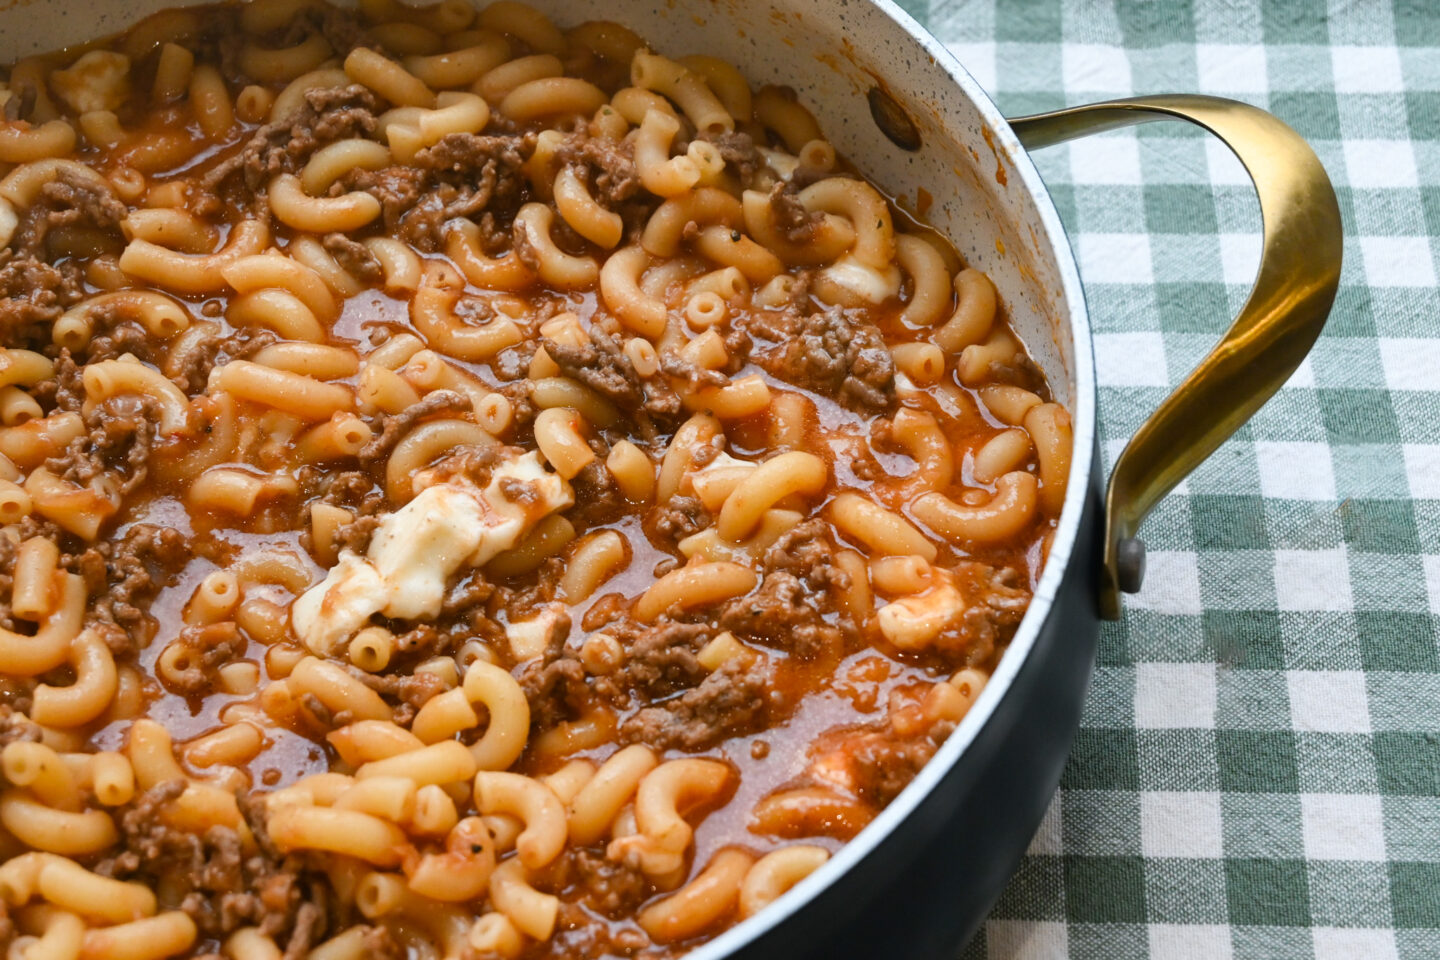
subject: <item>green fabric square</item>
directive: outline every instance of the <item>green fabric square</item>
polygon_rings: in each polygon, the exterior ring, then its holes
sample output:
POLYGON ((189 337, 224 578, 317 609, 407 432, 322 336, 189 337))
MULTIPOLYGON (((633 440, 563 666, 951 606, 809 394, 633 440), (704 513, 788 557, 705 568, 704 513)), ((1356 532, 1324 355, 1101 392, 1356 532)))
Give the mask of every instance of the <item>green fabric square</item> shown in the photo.
POLYGON ((1235 550, 1260 549, 1268 546, 1263 502, 1259 496, 1217 496, 1192 494, 1189 498, 1193 515, 1197 547, 1202 550, 1235 550))
POLYGON ((1221 790, 1243 792, 1294 792, 1298 785, 1294 733, 1285 731, 1217 730, 1215 734, 1221 790))
POLYGON ((1118 667, 1098 666, 1092 676, 1089 690, 1082 708, 1081 724, 1082 728, 1128 727, 1133 725, 1135 687, 1134 670, 1131 666, 1118 667))
POLYGON ((1396 414, 1391 404, 1389 394, 1382 390, 1336 389, 1317 390, 1324 425, 1331 442, 1336 444, 1390 442, 1399 441, 1400 435, 1396 414))
POLYGON ((1076 923, 1068 928, 1068 950, 1070 960, 1150 960, 1148 928, 1142 923, 1126 924, 1108 923, 1104 924, 1076 923))
POLYGON ((1336 95, 1328 91, 1281 91, 1270 94, 1269 110, 1307 139, 1340 139, 1339 109, 1336 95))
MULTIPOLYGON (((1352 592, 1355 607, 1358 611, 1408 613, 1428 610, 1429 606, 1424 568, 1417 564, 1414 554, 1366 554, 1354 553, 1352 557, 1352 592)), ((1423 544, 1418 515, 1417 516, 1417 540, 1423 544)))
POLYGON ((1077 733, 1062 779, 1062 787, 1066 789, 1138 790, 1136 734, 1134 729, 1082 729, 1077 733))
POLYGON ((1142 923, 1146 921, 1144 863, 1140 857, 1100 857, 1070 856, 1065 858, 1066 916, 1070 921, 1104 923, 1142 923))
POLYGON ((1440 797, 1412 797, 1390 796, 1383 799, 1384 830, 1387 855, 1396 861, 1420 861, 1440 864, 1440 797))
POLYGON ((1217 704, 1216 723, 1220 728, 1254 730, 1289 731, 1291 726, 1286 676, 1279 670, 1221 669, 1217 676, 1217 704))
POLYGON ((1391 900, 1395 926, 1403 928, 1440 928, 1440 864, 1401 861, 1390 863, 1391 900))
POLYGON ((1374 340, 1322 337, 1311 351, 1310 358, 1311 369, 1317 387, 1361 387, 1384 388, 1386 384, 1378 347, 1374 340))
POLYGON ((1097 233, 1143 233, 1147 229, 1141 211, 1141 188, 1118 185, 1094 185, 1084 184, 1075 186, 1076 218, 1075 223, 1079 231, 1097 233))
POLYGON ((1359 445, 1341 445, 1332 447, 1331 458, 1336 481, 1336 495, 1342 501, 1354 498, 1409 498, 1409 486, 1402 452, 1396 444, 1363 444, 1359 445))
POLYGON ((1398 44, 1412 46, 1434 46, 1440 43, 1440 19, 1436 18, 1433 4, 1426 0, 1394 0, 1392 9, 1395 26, 1395 37, 1398 44))
POLYGON ((1413 510, 1408 500, 1367 500, 1351 499, 1341 514, 1347 543, 1355 551, 1391 554, 1403 553, 1418 554, 1419 546, 1413 510))
POLYGON ((1424 211, 1419 199, 1418 188, 1411 189, 1379 188, 1361 190, 1357 188, 1350 191, 1355 200, 1355 222, 1357 232, 1365 236, 1409 236, 1422 235, 1427 231, 1424 211))
POLYGON ((992 916, 1001 919, 1041 920, 1064 920, 1064 870, 1062 858, 1058 856, 1028 855, 1023 858, 992 911, 992 916))
POLYGON ((1078 222, 1078 216, 1076 208, 1075 186, 1064 182, 1051 185, 1047 184, 1049 194, 1059 215, 1066 224, 1073 224, 1078 222))
POLYGON ((1405 97, 1400 93, 1381 92, 1377 93, 1346 93, 1339 98, 1339 110, 1342 133, 1345 139, 1406 139, 1410 136, 1405 97))
POLYGON ((1440 187, 1434 186, 1421 186, 1420 190, 1421 204, 1424 214, 1428 233, 1432 235, 1440 234, 1440 187))
POLYGON ((1374 750, 1381 789, 1385 794, 1433 796, 1440 795, 1440 734, 1385 731, 1374 734, 1374 750))
MULTIPOLYGON (((1440 713, 1433 706, 1440 703, 1440 673, 1381 672, 1373 671, 1366 675, 1368 710, 1372 727, 1375 731, 1393 731, 1415 733, 1440 733, 1440 713)), ((1440 848, 1435 852, 1440 856, 1440 848)))
POLYGON ((1220 789, 1215 731, 1190 729, 1178 730, 1138 730, 1137 741, 1143 790, 1151 791, 1196 791, 1220 789))
POLYGON ((1317 926, 1373 928, 1389 927, 1392 923, 1387 864, 1369 862, 1311 861, 1308 870, 1312 923, 1317 926))
POLYGON ((1226 859, 1225 864, 1227 899, 1231 922, 1238 925, 1301 926, 1310 923, 1308 888, 1305 861, 1297 859, 1226 859))
POLYGON ((1187 184, 1150 184, 1143 188, 1145 227, 1151 233, 1191 234, 1198 233, 1218 233, 1214 201, 1209 185, 1187 184))
POLYGON ((1207 610, 1201 615, 1206 641, 1218 661, 1237 667, 1256 669, 1283 669, 1285 664, 1284 646, 1278 612, 1266 610, 1207 610))
POLYGON ((1315 960, 1312 935, 1309 929, 1290 926, 1237 926, 1232 928, 1232 960, 1315 960))
POLYGON ((995 40, 1000 42, 1055 43, 1061 38, 1061 8, 1059 4, 1014 4, 996 3, 995 8, 995 40))
POLYGON ((1398 960, 1433 960, 1440 955, 1440 928, 1400 929, 1395 931, 1398 960))
POLYGON ((1147 48, 1193 41, 1195 36, 1193 14, 1189 4, 1169 6, 1138 0, 1116 0, 1115 11, 1126 47, 1147 48))
POLYGON ((1315 16, 1315 9, 1309 5, 1288 0, 1261 0, 1262 22, 1263 35, 1265 43, 1278 45, 1291 44, 1303 45, 1324 44, 1328 39, 1323 16, 1315 16))
POLYGON ((1145 860, 1147 912, 1152 923, 1217 924, 1226 922, 1228 913, 1223 861, 1211 859, 1169 858, 1151 858, 1145 860))
POLYGON ((1300 797, 1294 794, 1252 794, 1233 793, 1221 795, 1222 821, 1224 852, 1227 859, 1241 858, 1298 859, 1304 857, 1300 797))
POLYGON ((1373 308, 1369 288, 1364 286, 1349 285, 1339 288, 1324 330, 1324 335, 1328 337, 1374 337, 1376 333, 1372 312, 1373 308))
POLYGON ((1317 670, 1358 670, 1360 666, 1360 654, 1355 639, 1354 614, 1335 612, 1297 612, 1283 611, 1279 616, 1285 645, 1286 669, 1317 670))
POLYGON ((1296 734, 1299 788, 1302 793, 1375 793, 1380 789, 1376 758, 1371 735, 1361 734, 1301 731, 1296 734))
POLYGON ((1440 671, 1440 658, 1437 654, 1436 643, 1431 617, 1426 614, 1414 614, 1386 610, 1382 611, 1359 611, 1355 614, 1363 665, 1367 671, 1440 671))
POLYGON ((1160 329, 1165 332, 1209 334, 1213 337, 1228 318, 1230 311, 1224 283, 1182 282, 1162 283, 1154 285, 1160 329))
POLYGON ((1139 795, 1132 791, 1103 791, 1070 789, 1066 791, 1061 809, 1063 842, 1067 854, 1087 856, 1138 856, 1141 852, 1139 795))
POLYGON ((1197 617, 1162 614, 1147 610, 1130 611, 1131 635, 1128 643, 1131 662, 1204 662, 1213 659, 1207 650, 1201 623, 1197 617))

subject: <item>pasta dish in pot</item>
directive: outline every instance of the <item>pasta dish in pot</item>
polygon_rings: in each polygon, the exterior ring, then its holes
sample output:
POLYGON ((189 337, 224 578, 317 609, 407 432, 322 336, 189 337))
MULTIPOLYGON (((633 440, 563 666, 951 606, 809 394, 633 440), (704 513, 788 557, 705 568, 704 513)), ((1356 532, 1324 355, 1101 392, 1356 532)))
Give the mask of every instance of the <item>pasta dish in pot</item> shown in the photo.
POLYGON ((0 940, 15 960, 132 960, 219 955, 234 959, 674 957, 757 912, 813 871, 902 790, 971 707, 1028 605, 1065 494, 1070 421, 1006 321, 991 281, 844 163, 791 89, 748 85, 742 64, 651 48, 627 26, 599 21, 560 25, 512 0, 414 8, 376 0, 348 12, 309 0, 163 11, 116 38, 14 63, 0 86, 0 940))

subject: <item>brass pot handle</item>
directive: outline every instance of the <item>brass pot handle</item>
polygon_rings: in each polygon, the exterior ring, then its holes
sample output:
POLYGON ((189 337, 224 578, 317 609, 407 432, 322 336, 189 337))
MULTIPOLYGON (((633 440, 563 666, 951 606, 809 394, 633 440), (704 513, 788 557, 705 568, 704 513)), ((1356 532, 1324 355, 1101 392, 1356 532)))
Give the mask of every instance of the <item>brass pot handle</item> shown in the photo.
POLYGON ((1099 601, 1101 614, 1110 620, 1120 617, 1120 592, 1138 592, 1144 572, 1144 546, 1137 536, 1139 525, 1152 508, 1242 425, 1280 388, 1298 367, 1321 332, 1338 287, 1342 257, 1342 229, 1337 201, 1330 180, 1312 149, 1295 131, 1273 116, 1248 104, 1207 96, 1165 95, 1109 101, 1009 120, 1022 144, 1033 150, 1083 136, 1156 120, 1177 119, 1197 124, 1222 140, 1245 166, 1257 191, 1263 222, 1263 245, 1258 273, 1251 294, 1220 342, 1136 432, 1113 466, 1106 497, 1104 564, 1099 601))

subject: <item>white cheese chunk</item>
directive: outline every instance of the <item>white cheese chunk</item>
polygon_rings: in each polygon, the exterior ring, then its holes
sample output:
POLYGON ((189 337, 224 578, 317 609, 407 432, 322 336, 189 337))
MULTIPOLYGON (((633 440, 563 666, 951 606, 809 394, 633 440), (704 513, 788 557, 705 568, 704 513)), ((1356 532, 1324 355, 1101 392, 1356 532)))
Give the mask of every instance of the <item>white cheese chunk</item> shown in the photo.
POLYGON ((900 598, 880 608, 876 614, 882 634, 899 649, 909 651, 919 650, 930 646, 949 625, 962 615, 966 607, 963 597, 959 590, 947 583, 940 583, 921 593, 900 598))
POLYGON ((448 480, 425 487, 405 506, 385 517, 376 529, 364 558, 346 549, 323 581, 310 589, 291 605, 292 625, 305 646, 318 654, 330 654, 377 614, 408 621, 438 617, 450 578, 463 567, 480 566, 502 551, 514 547, 540 518, 574 504, 573 492, 565 480, 547 471, 533 452, 495 468, 490 483, 482 490, 463 480, 448 480), (506 481, 527 483, 534 496, 512 501, 505 491, 506 481))
POLYGON ((113 111, 123 104, 129 94, 130 61, 128 57, 112 51, 93 50, 80 57, 67 69, 53 71, 50 75, 50 83, 57 96, 77 113, 105 110, 113 111))
POLYGON ((854 305, 863 303, 878 304, 899 295, 901 281, 900 269, 892 264, 882 269, 862 263, 850 254, 846 254, 819 272, 818 277, 822 284, 822 298, 854 305))

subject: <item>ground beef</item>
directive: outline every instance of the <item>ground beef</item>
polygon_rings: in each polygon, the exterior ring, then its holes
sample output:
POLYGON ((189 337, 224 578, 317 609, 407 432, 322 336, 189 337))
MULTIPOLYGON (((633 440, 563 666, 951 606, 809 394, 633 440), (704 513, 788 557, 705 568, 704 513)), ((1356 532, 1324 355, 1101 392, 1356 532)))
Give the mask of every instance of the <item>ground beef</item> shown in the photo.
POLYGON ((823 769, 828 772, 822 777, 833 786, 839 786, 878 809, 890 803, 914 777, 935 752, 938 744, 929 737, 901 738, 889 730, 849 729, 823 733, 811 748, 812 769, 823 769))
POLYGON ((578 890, 580 902, 595 912, 613 918, 633 913, 651 893, 650 883, 637 868, 611 860, 583 848, 570 848, 564 866, 563 883, 578 890))
POLYGON ((166 677, 173 690, 186 695, 197 695, 214 690, 218 682, 217 672, 219 668, 242 657, 247 649, 247 641, 233 621, 223 621, 214 624, 184 627, 171 645, 178 645, 179 651, 173 662, 176 672, 174 676, 166 677))
POLYGON ((240 809, 260 847, 260 853, 247 856, 237 830, 215 825, 201 835, 175 829, 164 821, 166 810, 188 785, 181 780, 156 785, 119 810, 120 852, 99 862, 94 869, 102 875, 163 889, 167 906, 177 906, 193 918, 203 937, 223 937, 241 926, 254 925, 278 942, 294 944, 298 935, 307 948, 321 936, 329 887, 321 875, 306 876, 298 858, 283 858, 270 842, 263 827, 263 803, 247 793, 240 796, 240 809))
POLYGON ((572 164, 593 172, 592 196, 603 205, 613 210, 635 198, 640 191, 641 183, 633 158, 633 144, 627 140, 616 142, 606 139, 581 136, 570 136, 556 150, 556 161, 561 164, 572 164))
POLYGON ((384 274, 379 262, 371 251, 363 244, 348 237, 342 233, 331 233, 323 237, 322 244, 344 270, 359 280, 372 283, 378 281, 384 274))
POLYGON ((563 721, 579 714, 589 702, 590 696, 586 687, 584 670, 579 660, 566 646, 572 623, 570 616, 562 609, 556 609, 550 620, 545 649, 541 657, 527 664, 518 679, 530 705, 532 728, 539 730, 548 729, 563 721))
POLYGON ((339 182, 343 191, 359 191, 372 195, 381 202, 384 233, 392 235, 398 233, 401 218, 418 203, 425 189, 427 177, 423 171, 407 166, 394 166, 373 171, 358 169, 350 170, 339 182))
POLYGON ((582 346, 572 346, 545 339, 542 343, 547 353, 565 375, 581 382, 607 398, 623 410, 633 412, 639 409, 645 402, 645 392, 643 383, 630 360, 624 353, 622 344, 598 328, 590 331, 590 342, 582 346))
POLYGON ((706 675, 706 669, 699 663, 696 654, 713 636, 714 630, 706 625, 663 620, 653 625, 642 625, 627 619, 605 626, 603 631, 615 637, 626 653, 623 665, 613 674, 596 680, 597 689, 623 702, 633 692, 651 701, 694 687, 706 675))
POLYGON ((377 515, 358 516, 355 520, 338 527, 335 536, 337 549, 344 549, 360 555, 364 555, 376 529, 382 524, 383 518, 377 515))
POLYGON ((753 139, 749 134, 739 131, 729 132, 702 132, 701 139, 706 140, 714 145, 729 168, 735 171, 744 185, 750 185, 761 164, 760 158, 753 139))
POLYGON ((771 674, 767 660, 758 658, 746 665, 737 660, 728 662, 712 673, 698 686, 660 705, 642 709, 625 720, 620 727, 621 740, 631 743, 643 743, 657 750, 676 749, 692 752, 710 749, 726 738, 747 734, 765 728, 771 709, 771 674))
MULTIPOLYGON (((704 387, 723 387, 730 381, 725 371, 706 368, 681 354, 677 348, 668 347, 660 351, 660 369, 666 376, 685 380, 687 390, 694 391, 704 387)), ((729 353, 732 363, 740 359, 744 354, 729 353)))
POLYGON ((0 704, 0 749, 12 742, 40 742, 42 735, 41 728, 23 713, 17 710, 10 704, 0 704))
POLYGON ((824 610, 831 606, 827 597, 816 593, 791 572, 773 571, 766 574, 758 589, 749 595, 728 601, 722 609, 718 622, 720 627, 785 650, 804 660, 837 656, 843 641, 841 630, 824 619, 824 610))
POLYGON ((797 308, 749 314, 745 326, 746 332, 770 342, 770 346, 752 352, 750 358, 777 378, 838 399, 842 404, 861 412, 882 412, 894 403, 894 362, 879 329, 872 324, 850 320, 842 308, 834 307, 808 314, 797 308))
POLYGON ((59 227, 75 225, 114 235, 120 241, 119 224, 128 214, 128 209, 104 179, 92 179, 80 176, 70 169, 61 167, 51 181, 42 184, 36 201, 22 213, 21 221, 10 244, 22 256, 36 254, 41 250, 50 231, 59 227))
POLYGON ((959 565, 956 572, 965 582, 963 593, 971 600, 960 620, 958 631, 952 635, 949 631, 939 639, 943 645, 964 650, 970 664, 985 664, 990 661, 995 650, 1010 638, 1027 609, 1030 597, 1023 575, 1013 567, 998 568, 976 562, 959 565))
POLYGON ((50 331, 45 325, 58 318, 64 309, 83 298, 83 288, 78 266, 70 262, 57 268, 32 256, 20 256, 0 249, 0 338, 9 347, 42 347, 50 343, 50 331))
POLYGON ((575 505, 566 512, 566 516, 580 528, 600 526, 617 520, 628 510, 628 504, 613 475, 606 466, 603 456, 589 462, 570 482, 574 491, 575 505))
POLYGON ((60 455, 46 460, 45 465, 51 472, 82 487, 103 476, 111 478, 122 495, 128 494, 143 482, 147 475, 158 411, 158 401, 145 397, 126 395, 113 398, 91 410, 85 417, 87 432, 71 441, 60 455))
POLYGON ((380 435, 371 440, 359 451, 358 458, 363 465, 372 465, 388 457, 395 446, 417 423, 437 413, 461 413, 469 411, 472 405, 469 397, 456 391, 435 390, 397 414, 385 416, 380 435))
POLYGON ((669 547, 709 526, 713 518, 697 498, 677 494, 664 503, 657 504, 649 509, 642 523, 645 532, 655 541, 669 547))
POLYGON ((278 173, 296 173, 319 147, 337 140, 370 135, 377 127, 377 115, 384 105, 363 85, 353 84, 344 87, 318 88, 307 92, 304 106, 293 118, 264 125, 258 129, 239 152, 212 168, 200 181, 201 194, 212 196, 235 175, 239 174, 248 193, 259 191, 278 173))
POLYGON ((146 635, 154 630, 154 622, 145 611, 154 595, 161 587, 169 584, 191 557, 190 547, 183 533, 175 528, 146 523, 138 523, 131 526, 118 541, 93 548, 98 552, 106 549, 105 576, 108 587, 93 603, 94 615, 102 621, 108 621, 124 629, 106 633, 124 637, 129 643, 141 645, 147 637, 139 630, 144 625, 146 635))
POLYGON ((275 332, 264 329, 242 329, 225 336, 217 325, 210 334, 193 343, 184 351, 172 350, 160 364, 163 372, 189 395, 204 393, 211 372, 216 365, 233 360, 249 358, 280 339, 275 332))
MULTIPOLYGON (((444 679, 435 674, 427 672, 407 674, 371 674, 352 671, 365 684, 383 695, 397 700, 404 706, 417 710, 432 698, 447 689, 444 679)), ((417 645, 412 638, 409 642, 412 648, 417 645)))
POLYGON ((338 58, 342 60, 357 46, 377 46, 366 38, 364 27, 353 12, 326 5, 320 17, 319 30, 338 58))
POLYGON ((798 192, 792 183, 780 181, 773 186, 769 195, 769 205, 776 224, 785 240, 793 244, 804 245, 813 241, 817 225, 822 221, 822 214, 810 211, 801 203, 798 192))
POLYGON ((780 536, 764 554, 763 563, 766 570, 784 572, 795 575, 812 591, 841 591, 850 588, 850 577, 833 562, 838 549, 831 536, 829 524, 825 520, 813 519, 802 522, 780 536))

